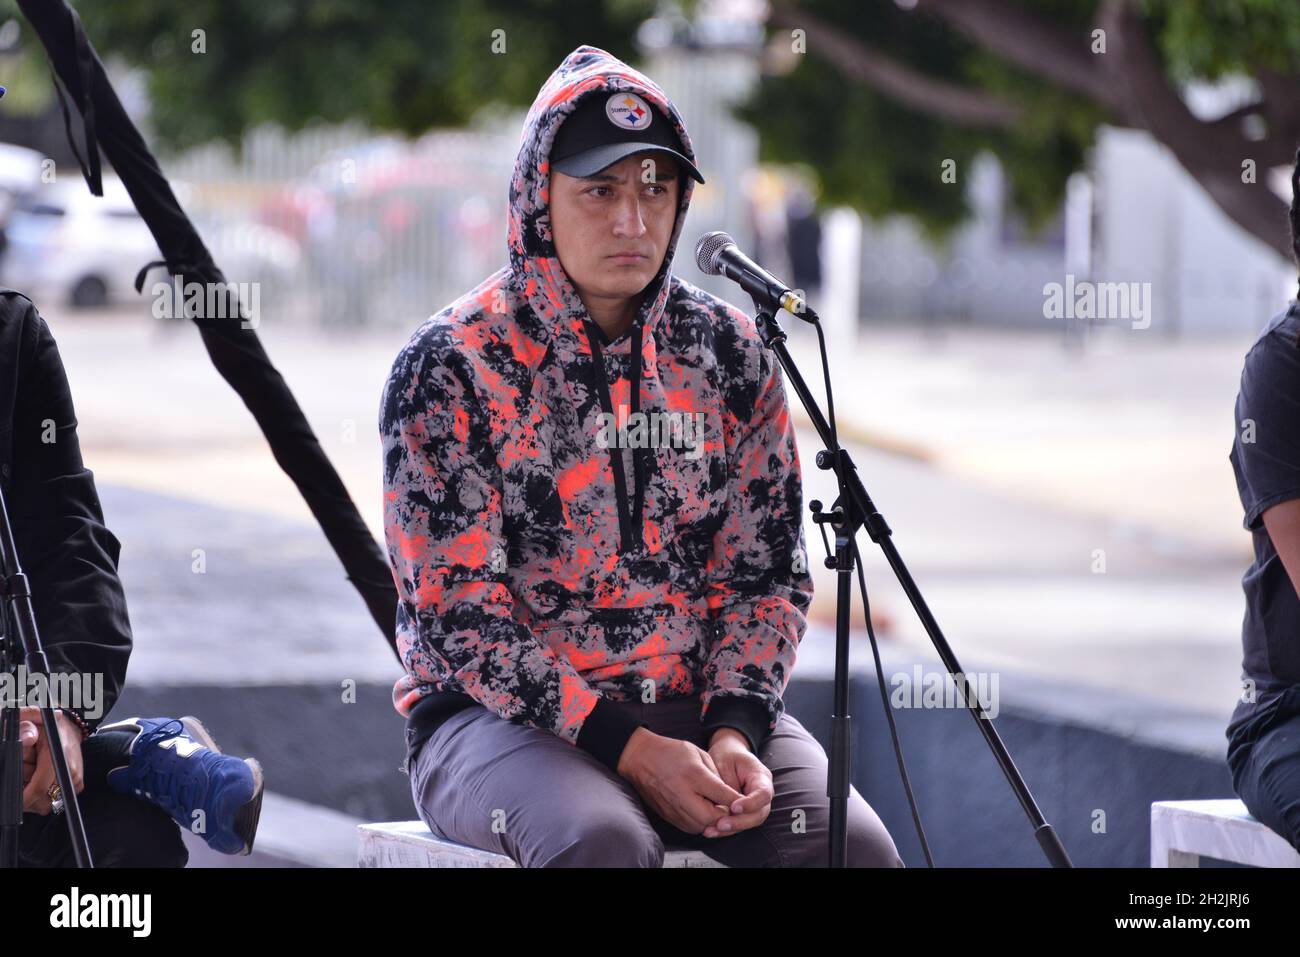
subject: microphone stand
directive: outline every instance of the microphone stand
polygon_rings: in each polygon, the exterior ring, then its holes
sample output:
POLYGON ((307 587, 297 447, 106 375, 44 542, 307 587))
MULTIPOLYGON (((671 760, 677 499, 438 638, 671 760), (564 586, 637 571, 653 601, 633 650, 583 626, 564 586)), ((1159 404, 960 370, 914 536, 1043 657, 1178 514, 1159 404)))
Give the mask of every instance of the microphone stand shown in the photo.
MULTIPOLYGON (((29 674, 44 675, 49 690, 49 666, 37 629, 28 580, 21 569, 3 493, 0 488, 0 592, 6 601, 6 607, 0 609, 0 666, 7 672, 15 671, 21 657, 18 652, 21 644, 29 674), (5 628, 6 619, 13 621, 13 630, 5 628)), ((20 830, 22 823, 22 760, 17 701, 10 706, 0 699, 0 868, 17 868, 20 830)), ((62 798, 77 867, 93 867, 78 800, 71 778, 52 705, 46 693, 40 711, 62 798)))
MULTIPOLYGON (((835 535, 834 557, 825 562, 837 571, 836 655, 827 792, 830 803, 829 867, 846 867, 847 847, 847 803, 850 791, 852 727, 848 709, 848 659, 854 543, 858 529, 865 527, 872 541, 880 547, 953 680, 961 673, 966 704, 1031 822, 1035 836, 1050 864, 1056 868, 1073 866, 1053 827, 1047 823, 968 680, 892 541, 890 528, 871 500, 846 449, 840 448, 833 432, 789 354, 784 333, 772 312, 757 296, 752 296, 757 310, 755 322, 765 346, 773 352, 807 412, 825 448, 816 455, 818 469, 835 471, 840 493, 830 512, 823 512, 821 502, 810 502, 810 508, 825 540, 824 526, 830 525, 835 535)), ((820 323, 813 310, 806 309, 812 323, 820 323)))

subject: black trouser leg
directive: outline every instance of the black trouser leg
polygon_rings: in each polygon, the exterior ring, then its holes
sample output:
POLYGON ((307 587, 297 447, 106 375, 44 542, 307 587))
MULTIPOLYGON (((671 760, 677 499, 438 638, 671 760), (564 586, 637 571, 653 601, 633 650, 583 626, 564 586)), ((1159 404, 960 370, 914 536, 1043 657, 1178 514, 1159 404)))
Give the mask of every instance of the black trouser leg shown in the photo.
MULTIPOLYGON (((97 867, 184 867, 188 861, 188 854, 178 826, 163 809, 145 800, 118 794, 109 788, 106 778, 107 771, 121 764, 122 732, 91 735, 82 745, 85 787, 78 797, 92 857, 97 867)), ((75 861, 65 815, 26 813, 20 831, 19 867, 74 867, 75 861)))

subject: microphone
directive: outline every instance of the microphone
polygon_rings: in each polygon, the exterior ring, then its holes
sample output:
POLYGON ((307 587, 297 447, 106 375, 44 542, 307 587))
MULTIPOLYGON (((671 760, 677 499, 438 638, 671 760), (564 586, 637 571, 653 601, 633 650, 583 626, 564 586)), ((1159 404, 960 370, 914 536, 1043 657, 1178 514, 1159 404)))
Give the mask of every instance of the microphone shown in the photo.
POLYGON ((802 297, 745 255, 726 232, 714 231, 701 236, 696 246, 696 262, 701 271, 709 275, 723 275, 738 283, 757 303, 773 310, 784 308, 793 315, 811 324, 819 321, 816 314, 802 297))

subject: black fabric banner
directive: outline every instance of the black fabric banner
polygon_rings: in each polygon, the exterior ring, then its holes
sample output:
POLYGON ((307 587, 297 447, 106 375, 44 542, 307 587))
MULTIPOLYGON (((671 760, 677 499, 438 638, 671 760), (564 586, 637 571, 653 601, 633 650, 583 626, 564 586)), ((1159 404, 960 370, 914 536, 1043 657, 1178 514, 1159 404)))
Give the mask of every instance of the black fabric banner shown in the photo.
MULTIPOLYGON (((298 488, 394 653, 397 597, 386 555, 371 535, 288 386, 267 355, 255 331, 241 322, 242 309, 236 304, 226 318, 193 317, 215 367, 245 403, 261 429, 277 462, 298 488)), ((18 5, 41 39, 59 79, 82 116, 87 157, 77 156, 92 193, 102 195, 97 143, 125 186, 166 260, 146 266, 135 279, 138 292, 150 267, 161 264, 182 283, 223 284, 227 281, 181 207, 157 162, 123 108, 75 11, 63 0, 18 0, 18 5)), ((72 136, 65 105, 65 121, 72 136)))

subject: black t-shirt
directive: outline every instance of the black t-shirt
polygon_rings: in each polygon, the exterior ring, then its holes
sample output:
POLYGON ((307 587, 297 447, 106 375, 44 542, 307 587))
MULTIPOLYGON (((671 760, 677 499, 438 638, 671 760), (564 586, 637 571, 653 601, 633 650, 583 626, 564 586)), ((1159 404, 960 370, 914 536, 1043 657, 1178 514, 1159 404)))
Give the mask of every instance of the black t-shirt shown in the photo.
POLYGON ((1273 318, 1246 355, 1235 410, 1235 433, 1230 456, 1244 513, 1243 526, 1252 532, 1255 558, 1242 580, 1246 606, 1243 622, 1243 690, 1227 728, 1230 764, 1238 754, 1240 747, 1253 741, 1287 690, 1300 685, 1300 599, 1264 527, 1261 516, 1269 507, 1300 497, 1300 303, 1293 301, 1286 311, 1273 318))

